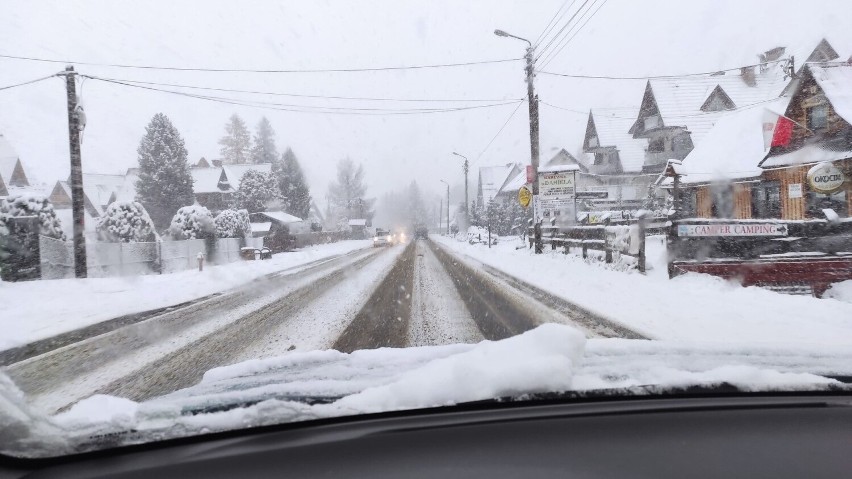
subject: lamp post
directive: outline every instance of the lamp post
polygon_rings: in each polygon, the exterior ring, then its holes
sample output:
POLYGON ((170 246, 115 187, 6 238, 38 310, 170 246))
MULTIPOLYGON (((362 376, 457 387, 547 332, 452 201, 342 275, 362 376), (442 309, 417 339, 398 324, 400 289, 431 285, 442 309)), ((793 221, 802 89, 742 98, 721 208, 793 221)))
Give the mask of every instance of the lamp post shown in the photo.
MULTIPOLYGON (((526 62, 526 77, 528 98, 531 150, 531 162, 533 173, 533 182, 532 187, 534 211, 534 220, 537 226, 539 221, 536 205, 539 193, 539 181, 538 177, 539 159, 539 128, 538 101, 534 91, 534 69, 535 65, 534 48, 531 42, 524 38, 513 35, 499 29, 494 31, 497 36, 513 38, 526 42, 528 45, 525 56, 526 62)), ((534 242, 536 255, 543 252, 542 246, 541 228, 535 228, 534 242)))
POLYGON ((450 207, 449 209, 450 193, 450 188, 449 183, 444 180, 439 180, 443 183, 447 185, 447 221, 445 231, 446 234, 449 235, 449 224, 450 222, 449 215, 450 207))

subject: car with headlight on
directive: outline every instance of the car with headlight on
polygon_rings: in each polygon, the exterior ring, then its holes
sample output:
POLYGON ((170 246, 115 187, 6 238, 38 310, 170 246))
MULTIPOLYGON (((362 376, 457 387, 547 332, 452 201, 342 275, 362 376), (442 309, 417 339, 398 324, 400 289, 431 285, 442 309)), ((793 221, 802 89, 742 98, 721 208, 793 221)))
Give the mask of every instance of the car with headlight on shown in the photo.
POLYGON ((373 238, 373 247, 389 246, 392 245, 392 237, 389 231, 377 229, 375 234, 373 238))

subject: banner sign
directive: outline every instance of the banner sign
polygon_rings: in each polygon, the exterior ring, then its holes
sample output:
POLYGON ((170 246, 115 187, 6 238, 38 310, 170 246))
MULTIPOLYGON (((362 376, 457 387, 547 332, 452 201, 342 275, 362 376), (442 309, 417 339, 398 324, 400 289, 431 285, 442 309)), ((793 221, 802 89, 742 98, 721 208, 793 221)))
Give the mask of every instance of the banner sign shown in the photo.
POLYGON ((817 193, 828 194, 834 193, 841 189, 844 183, 845 179, 843 171, 833 164, 828 162, 815 165, 807 173, 807 178, 810 188, 817 193))
POLYGON ((566 171, 564 172, 555 172, 541 173, 539 176, 539 193, 543 200, 551 200, 566 199, 573 200, 575 192, 575 171, 566 171))
POLYGON ((681 237, 744 237, 767 236, 787 236, 788 232, 787 226, 782 223, 744 223, 740 224, 714 224, 692 225, 678 225, 677 234, 681 237))

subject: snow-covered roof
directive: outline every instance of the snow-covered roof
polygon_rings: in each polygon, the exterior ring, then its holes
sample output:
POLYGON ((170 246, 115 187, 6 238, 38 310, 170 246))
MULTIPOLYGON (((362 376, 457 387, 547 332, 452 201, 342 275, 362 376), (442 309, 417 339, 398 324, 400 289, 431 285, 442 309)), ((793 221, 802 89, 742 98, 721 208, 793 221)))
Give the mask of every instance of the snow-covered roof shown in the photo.
POLYGON ((684 174, 681 181, 686 184, 705 183, 717 180, 727 180, 753 178, 761 175, 762 169, 758 166, 766 154, 762 126, 766 110, 783 112, 790 98, 780 98, 764 106, 755 107, 729 112, 721 117, 705 137, 704 141, 698 144, 683 160, 678 172, 684 174))
POLYGON ((508 180, 503 186, 499 192, 499 194, 511 194, 515 193, 523 186, 527 184, 526 177, 526 171, 522 171, 517 174, 508 180))
POLYGON ((835 112, 848 123, 852 125, 852 65, 835 63, 833 64, 812 64, 807 66, 811 72, 814 79, 822 90, 830 102, 835 112))
POLYGON ((584 153, 579 159, 562 148, 552 157, 539 168, 540 171, 542 167, 549 167, 563 165, 575 165, 579 166, 581 172, 588 172, 588 166, 593 160, 592 156, 584 153))
POLYGON ((189 170, 193 180, 193 190, 195 194, 204 193, 213 193, 232 192, 236 190, 238 184, 231 184, 231 188, 220 189, 220 179, 222 175, 222 168, 218 167, 213 167, 209 168, 192 168, 189 170))
POLYGON ((275 221, 279 223, 291 223, 304 221, 302 219, 284 212, 282 211, 267 211, 265 212, 260 212, 257 214, 262 215, 275 221))
POLYGON ((109 202, 113 194, 117 192, 125 183, 125 175, 83 173, 83 186, 86 195, 93 204, 100 208, 105 207, 109 202))
MULTIPOLYGON (((72 216, 73 212, 71 208, 67 208, 65 209, 54 209, 55 213, 60 222, 60 227, 68 239, 73 238, 73 218, 72 216)), ((89 213, 88 209, 84 209, 84 231, 87 233, 95 233, 98 220, 89 213)))
POLYGON ((700 109, 719 86, 738 109, 768 101, 780 96, 789 80, 785 79, 782 66, 776 63, 762 72, 754 71, 754 85, 749 85, 739 71, 728 72, 724 74, 695 77, 651 79, 649 85, 664 125, 669 127, 682 126, 689 130, 694 144, 698 144, 727 110, 705 112, 700 109))
POLYGON ((638 114, 638 108, 623 108, 619 109, 593 110, 591 114, 600 147, 614 147, 618 150, 618 154, 623 172, 641 172, 645 159, 645 150, 647 146, 647 140, 634 138, 629 131, 638 114))
POLYGON ((506 165, 479 167, 479 179, 483 200, 486 203, 492 200, 499 192, 501 188, 517 169, 518 165, 511 163, 506 165))
POLYGON ((350 219, 348 223, 349 226, 366 226, 366 219, 350 219))
POLYGON ((821 162, 827 162, 845 159, 852 158, 852 149, 846 150, 833 150, 824 148, 818 144, 808 144, 792 152, 779 155, 771 156, 765 159, 760 166, 764 168, 769 168, 785 166, 803 165, 821 162))
POLYGON ((234 190, 238 189, 240 181, 245 173, 249 171, 256 171, 267 174, 271 172, 271 163, 261 163, 259 164, 234 164, 224 165, 220 168, 224 170, 229 183, 234 190))
POLYGON ((24 171, 22 181, 17 182, 12 180, 16 167, 20 166, 23 172, 23 165, 20 161, 17 153, 12 146, 1 133, 0 136, 0 175, 3 179, 4 183, 7 187, 16 186, 27 186, 28 182, 24 171))
POLYGON ((551 173, 556 172, 575 171, 579 171, 581 170, 580 166, 575 164, 576 165, 554 165, 542 167, 537 170, 541 173, 551 173))
POLYGON ((136 182, 139 180, 138 169, 128 169, 128 171, 121 186, 115 191, 114 198, 115 201, 136 201, 136 182))
POLYGON ((252 222, 250 224, 252 233, 268 233, 271 228, 272 222, 252 222))

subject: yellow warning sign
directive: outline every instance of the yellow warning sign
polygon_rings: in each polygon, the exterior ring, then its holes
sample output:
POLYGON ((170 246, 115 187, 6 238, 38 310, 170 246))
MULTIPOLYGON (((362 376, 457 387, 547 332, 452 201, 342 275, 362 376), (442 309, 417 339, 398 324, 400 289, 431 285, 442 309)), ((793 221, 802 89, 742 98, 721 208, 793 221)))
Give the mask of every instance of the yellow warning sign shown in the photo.
POLYGON ((519 189, 518 196, 518 200, 520 205, 524 208, 528 208, 531 202, 532 198, 532 194, 528 187, 523 186, 519 189))

